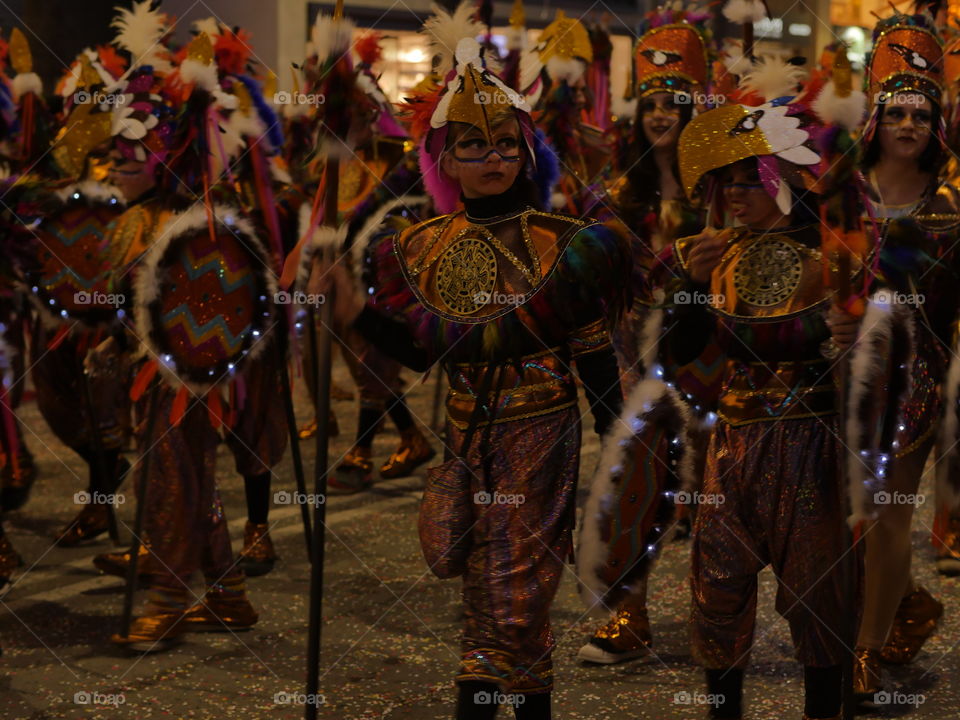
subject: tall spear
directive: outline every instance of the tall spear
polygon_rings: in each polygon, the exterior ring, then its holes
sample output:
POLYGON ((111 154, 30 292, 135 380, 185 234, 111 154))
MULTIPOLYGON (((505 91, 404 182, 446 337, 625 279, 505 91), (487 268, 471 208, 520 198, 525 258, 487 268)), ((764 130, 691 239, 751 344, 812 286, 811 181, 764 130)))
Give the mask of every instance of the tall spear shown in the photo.
MULTIPOLYGON (((314 507, 308 638, 305 719, 315 720, 317 716, 322 629, 323 574, 325 555, 325 506, 328 466, 328 421, 330 406, 332 296, 327 296, 319 309, 321 330, 318 337, 313 304, 309 307, 308 329, 311 345, 316 349, 315 404, 318 422, 314 471, 314 507)), ((355 81, 349 53, 352 25, 343 19, 343 0, 338 0, 332 20, 322 30, 327 34, 326 53, 318 47, 318 59, 324 108, 319 142, 320 152, 325 155, 324 177, 319 189, 317 201, 323 193, 323 242, 318 242, 317 254, 325 264, 330 262, 343 234, 338 229, 339 159, 347 148, 345 141, 349 134, 348 98, 355 81)), ((319 209, 316 201, 308 235, 313 235, 319 209)))

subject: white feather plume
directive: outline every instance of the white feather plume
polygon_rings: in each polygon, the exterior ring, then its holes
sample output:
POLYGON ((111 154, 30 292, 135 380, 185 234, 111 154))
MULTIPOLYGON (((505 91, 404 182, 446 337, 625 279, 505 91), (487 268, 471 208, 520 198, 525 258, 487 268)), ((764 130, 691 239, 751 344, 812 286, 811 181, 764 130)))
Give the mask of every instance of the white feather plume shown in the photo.
POLYGON ((801 67, 788 63, 781 57, 769 55, 765 55, 757 58, 756 62, 744 74, 741 86, 744 90, 755 92, 768 101, 784 96, 792 96, 797 94, 797 86, 804 78, 806 73, 801 67))
POLYGON ((339 56, 348 51, 352 43, 353 32, 355 28, 354 23, 346 18, 336 19, 329 15, 319 13, 311 30, 311 38, 312 48, 316 53, 321 64, 329 58, 339 56))
POLYGON ((151 10, 151 0, 143 0, 134 4, 131 9, 118 8, 119 14, 111 23, 111 27, 117 30, 116 45, 125 50, 132 56, 132 66, 151 65, 156 71, 165 72, 171 70, 171 65, 161 54, 166 50, 161 41, 168 31, 166 17, 157 10, 151 10))
POLYGON ((761 0, 730 0, 723 8, 722 12, 725 17, 732 22, 740 24, 744 24, 748 22, 757 22, 767 17, 766 8, 761 0))
POLYGON ((32 72, 28 73, 20 73, 15 76, 12 81, 12 91, 14 100, 17 101, 23 96, 31 93, 39 97, 43 97, 43 84, 41 78, 35 73, 32 72))
POLYGON ((463 0, 452 13, 435 3, 431 5, 431 17, 424 22, 422 32, 428 36, 428 44, 432 55, 439 56, 439 62, 435 70, 442 79, 453 69, 455 51, 460 40, 467 37, 475 38, 483 32, 483 25, 475 20, 476 6, 471 0, 463 0))
POLYGON ((812 109, 825 124, 835 124, 851 131, 860 126, 866 112, 867 100, 865 93, 859 90, 854 90, 846 97, 840 97, 836 94, 834 82, 830 80, 812 103, 812 109))

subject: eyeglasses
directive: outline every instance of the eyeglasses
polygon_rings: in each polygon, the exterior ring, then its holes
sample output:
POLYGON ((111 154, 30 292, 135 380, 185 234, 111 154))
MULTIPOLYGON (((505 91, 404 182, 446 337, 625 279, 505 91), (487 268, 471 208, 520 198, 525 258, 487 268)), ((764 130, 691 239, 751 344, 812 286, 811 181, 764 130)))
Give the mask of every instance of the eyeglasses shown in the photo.
POLYGON ((453 151, 453 156, 457 161, 465 163, 483 163, 495 152, 504 162, 518 162, 520 158, 520 143, 518 138, 513 136, 508 136, 497 139, 493 147, 482 138, 470 138, 456 142, 453 151))

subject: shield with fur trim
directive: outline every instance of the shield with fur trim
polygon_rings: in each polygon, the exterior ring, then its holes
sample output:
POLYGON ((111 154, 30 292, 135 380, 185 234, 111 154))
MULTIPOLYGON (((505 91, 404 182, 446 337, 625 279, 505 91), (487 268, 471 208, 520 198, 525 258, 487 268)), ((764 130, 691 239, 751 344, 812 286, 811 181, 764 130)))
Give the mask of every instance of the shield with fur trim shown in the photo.
POLYGON ((36 252, 33 261, 23 268, 24 279, 31 291, 30 297, 46 326, 55 327, 66 321, 76 320, 88 326, 94 326, 111 321, 126 302, 126 295, 112 287, 112 272, 107 259, 108 226, 124 211, 123 203, 116 191, 105 185, 91 181, 67 186, 56 193, 62 203, 57 211, 47 216, 34 231, 36 252))
POLYGON ((674 497, 682 487, 691 488, 693 484, 692 460, 687 450, 688 411, 676 392, 660 380, 646 379, 635 386, 618 421, 604 439, 604 447, 585 507, 577 562, 583 600, 590 608, 607 610, 615 607, 646 578, 662 540, 668 533, 674 512, 674 497))
POLYGON ((277 289, 267 253, 255 234, 252 225, 232 207, 216 206, 211 209, 212 220, 203 204, 199 204, 175 215, 158 234, 159 240, 146 255, 135 285, 136 322, 142 337, 168 380, 186 385, 201 394, 220 383, 228 382, 245 362, 261 352, 278 319, 275 303, 277 289))

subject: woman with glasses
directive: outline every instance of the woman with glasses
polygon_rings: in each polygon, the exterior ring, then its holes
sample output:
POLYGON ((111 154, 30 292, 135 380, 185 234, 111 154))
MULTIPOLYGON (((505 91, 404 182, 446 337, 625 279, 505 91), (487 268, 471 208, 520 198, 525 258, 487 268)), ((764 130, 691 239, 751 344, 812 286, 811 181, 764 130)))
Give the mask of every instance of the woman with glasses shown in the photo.
POLYGON ((446 463, 429 473, 425 499, 440 477, 466 502, 444 516, 421 517, 421 543, 435 573, 444 577, 463 576, 464 618, 456 718, 494 718, 501 700, 511 704, 517 718, 550 719, 553 638, 548 613, 571 548, 580 452, 580 418, 572 366, 576 364, 600 433, 613 423, 623 401, 607 327, 624 302, 630 259, 621 238, 600 223, 543 212, 555 175, 523 99, 484 66, 480 46, 471 38, 459 41, 455 69, 422 111, 420 154, 425 186, 442 215, 394 234, 386 232, 370 246, 372 298, 353 286, 339 265, 314 264, 310 293, 335 291, 334 320, 354 328, 396 359, 420 373, 439 363, 448 375, 446 463), (466 525, 465 542, 436 559, 428 550, 424 527, 466 525))
MULTIPOLYGON (((946 376, 960 295, 956 246, 960 235, 960 193, 939 176, 947 156, 941 109, 943 88, 941 43, 935 29, 920 16, 899 15, 877 24, 877 43, 868 69, 873 110, 864 131, 862 169, 869 197, 869 217, 878 223, 882 239, 881 272, 912 309, 916 352, 912 366, 912 391, 904 409, 895 455, 889 467, 887 489, 891 502, 878 507, 878 518, 864 533, 866 545, 863 613, 856 646, 855 691, 864 704, 873 704, 873 695, 881 689, 881 663, 908 664, 933 632, 942 613, 942 605, 914 580, 911 573, 911 523, 920 481, 944 409, 941 388, 946 376)), ((953 518, 943 535, 937 564, 960 566, 960 519, 953 518)))

